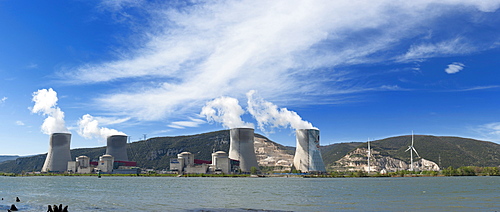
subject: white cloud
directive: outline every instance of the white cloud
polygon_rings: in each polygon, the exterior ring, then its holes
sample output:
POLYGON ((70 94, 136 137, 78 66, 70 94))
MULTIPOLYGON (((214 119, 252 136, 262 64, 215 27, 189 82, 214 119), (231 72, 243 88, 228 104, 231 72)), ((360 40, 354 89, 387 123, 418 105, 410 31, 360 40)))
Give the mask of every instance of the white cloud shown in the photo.
POLYGON ((212 122, 216 122, 221 123, 224 127, 229 128, 241 128, 243 127, 254 128, 254 124, 243 121, 241 117, 245 112, 241 106, 240 107, 239 102, 237 99, 230 97, 226 97, 222 96, 206 103, 202 109, 199 115, 206 117, 207 121, 212 122))
POLYGON ((445 72, 449 74, 454 74, 459 72, 463 69, 465 65, 461 63, 455 62, 453 63, 448 65, 448 68, 445 69, 445 72))
POLYGON ((482 136, 484 139, 489 140, 496 141, 500 141, 500 122, 492 122, 494 123, 490 123, 482 125, 479 126, 474 129, 473 130, 482 136))
POLYGON ((491 89, 500 88, 500 86, 498 85, 492 85, 490 86, 477 86, 469 88, 458 90, 456 91, 469 91, 482 90, 491 89))
POLYGON ((206 121, 199 119, 194 118, 190 118, 190 120, 188 121, 177 121, 173 122, 167 126, 169 127, 179 129, 183 129, 187 127, 197 127, 201 124, 206 123, 206 121))
POLYGON ((16 121, 16 123, 15 121, 16 125, 20 126, 24 126, 26 124, 24 122, 20 121, 16 121))
MULTIPOLYGON (((346 73, 338 71, 337 67, 355 64, 373 63, 395 59, 402 62, 444 55, 469 53, 478 50, 461 37, 435 43, 415 44, 402 57, 400 52, 393 49, 402 40, 428 33, 427 24, 440 17, 461 12, 495 11, 500 5, 496 2, 456 0, 396 1, 385 0, 375 1, 287 1, 244 0, 240 1, 207 1, 195 2, 191 5, 163 5, 153 9, 149 6, 144 6, 151 16, 147 29, 137 31, 144 33, 133 37, 138 41, 129 45, 140 47, 128 52, 128 47, 123 49, 119 58, 101 63, 90 63, 65 71, 62 75, 65 80, 75 84, 109 82, 123 79, 146 80, 155 79, 155 85, 136 86, 97 97, 95 103, 119 114, 143 120, 158 120, 197 111, 208 100, 227 95, 241 99, 249 89, 259 90, 261 95, 274 102, 288 101, 297 103, 316 102, 306 98, 297 98, 297 94, 310 93, 309 98, 316 98, 326 95, 370 90, 345 80, 346 73), (477 10, 456 10, 461 8, 472 8, 477 10)), ((126 0, 117 2, 105 1, 100 5, 118 13, 127 7, 140 7, 139 1, 126 0)), ((439 36, 433 31, 433 38, 439 36)))
MULTIPOLYGON (((94 118, 94 117, 88 114, 85 114, 78 122, 78 134, 87 139, 96 138, 100 139, 100 141, 104 141, 108 136, 117 135, 126 135, 125 133, 118 131, 114 129, 110 129, 105 127, 100 127, 100 122, 99 124, 98 118, 94 118)), ((99 120, 106 120, 108 119, 100 117, 99 120)))
POLYGON ((309 122, 303 120, 296 112, 288 110, 287 108, 278 108, 278 106, 261 98, 253 89, 246 94, 248 101, 247 101, 249 113, 257 120, 259 128, 266 133, 267 129, 265 128, 282 128, 303 129, 317 129, 309 122))
POLYGON ((0 99, 0 104, 3 103, 5 103, 8 98, 6 97, 4 97, 0 99))
POLYGON ((431 43, 419 44, 411 46, 409 50, 402 56, 397 57, 397 61, 402 62, 408 62, 425 59, 433 57, 447 56, 452 55, 458 55, 465 54, 477 51, 477 48, 464 41, 462 37, 449 40, 443 41, 436 43, 431 43))
POLYGON ((111 117, 92 117, 97 121, 98 121, 100 125, 106 126, 107 125, 111 125, 123 123, 131 119, 130 117, 121 118, 111 117))
POLYGON ((43 115, 47 117, 44 121, 41 127, 42 132, 49 135, 53 133, 70 133, 66 126, 64 118, 64 113, 57 105, 58 100, 57 93, 51 88, 47 89, 41 89, 35 92, 31 95, 33 96, 32 101, 36 104, 30 109, 32 113, 38 113, 43 115))
POLYGON ((406 90, 402 88, 397 85, 383 85, 381 86, 380 86, 379 90, 386 91, 397 91, 406 90))

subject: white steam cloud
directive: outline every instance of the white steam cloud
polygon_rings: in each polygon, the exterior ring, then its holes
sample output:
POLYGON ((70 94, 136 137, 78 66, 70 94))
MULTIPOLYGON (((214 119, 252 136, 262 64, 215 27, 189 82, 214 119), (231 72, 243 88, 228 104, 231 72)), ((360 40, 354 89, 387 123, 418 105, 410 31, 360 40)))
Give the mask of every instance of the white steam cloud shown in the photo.
POLYGON ((111 129, 104 127, 99 127, 99 122, 92 116, 88 114, 82 116, 78 123, 79 131, 78 129, 78 134, 87 139, 89 139, 96 138, 105 140, 108 136, 117 135, 126 135, 125 133, 112 129, 111 129))
POLYGON ((69 130, 65 127, 64 114, 58 106, 57 108, 57 100, 58 102, 57 93, 51 88, 47 89, 42 89, 37 91, 33 93, 32 101, 36 103, 31 110, 32 113, 38 113, 48 117, 44 121, 41 127, 42 132, 49 135, 53 133, 69 133, 69 130))
POLYGON ((245 127, 250 128, 254 128, 254 125, 251 123, 247 123, 242 120, 241 117, 245 112, 239 104, 238 100, 234 98, 228 97, 219 97, 207 103, 202 109, 200 115, 205 116, 209 122, 217 122, 222 123, 223 126, 227 128, 243 128, 245 127))
POLYGON ((279 127, 287 128, 289 127, 293 129, 317 129, 310 122, 304 121, 296 112, 287 110, 286 108, 280 108, 272 103, 264 100, 256 95, 256 91, 252 90, 246 94, 248 99, 248 110, 251 115, 257 120, 259 129, 265 132, 267 127, 274 128, 281 128, 279 127))

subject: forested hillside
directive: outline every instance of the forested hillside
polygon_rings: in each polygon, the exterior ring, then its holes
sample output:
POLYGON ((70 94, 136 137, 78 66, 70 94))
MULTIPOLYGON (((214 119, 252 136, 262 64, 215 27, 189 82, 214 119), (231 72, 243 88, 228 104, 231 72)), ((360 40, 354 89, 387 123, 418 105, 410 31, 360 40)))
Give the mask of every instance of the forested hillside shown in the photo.
MULTIPOLYGON (((482 141, 466 138, 442 136, 414 135, 414 147, 417 151, 420 157, 430 160, 438 164, 442 169, 451 166, 457 168, 463 166, 480 166, 485 167, 496 166, 500 166, 500 145, 492 142, 482 141)), ((411 135, 401 136, 372 141, 370 146, 374 150, 379 151, 381 155, 403 160, 410 163, 410 153, 405 151, 411 143, 411 135)), ((337 147, 331 147, 329 151, 324 151, 328 148, 323 147, 322 153, 325 160, 325 164, 333 164, 339 157, 328 158, 332 157, 332 153, 337 151, 343 153, 347 149, 354 146, 345 146, 345 144, 337 147)), ((347 153, 354 150, 358 147, 362 147, 366 148, 367 142, 358 145, 348 151, 347 153)), ((354 145, 358 143, 350 143, 354 145)))

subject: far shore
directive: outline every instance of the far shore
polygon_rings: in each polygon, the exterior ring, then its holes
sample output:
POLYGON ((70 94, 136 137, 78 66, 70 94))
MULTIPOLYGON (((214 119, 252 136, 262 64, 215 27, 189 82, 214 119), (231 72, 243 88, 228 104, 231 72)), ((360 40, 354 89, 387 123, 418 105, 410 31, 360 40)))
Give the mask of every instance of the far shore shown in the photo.
MULTIPOLYGON (((391 174, 382 175, 378 174, 370 175, 357 176, 353 175, 332 175, 328 174, 320 175, 297 175, 275 174, 256 175, 244 174, 236 174, 232 175, 220 174, 186 174, 182 175, 174 174, 101 174, 100 176, 97 174, 78 174, 56 173, 28 174, 0 173, 0 178, 1 176, 8 177, 31 177, 50 176, 79 177, 93 177, 97 178, 115 177, 208 177, 212 178, 216 177, 239 178, 373 178, 404 177, 454 177, 441 174, 432 175, 418 174, 391 174)), ((500 176, 498 175, 465 175, 468 176, 500 176)))

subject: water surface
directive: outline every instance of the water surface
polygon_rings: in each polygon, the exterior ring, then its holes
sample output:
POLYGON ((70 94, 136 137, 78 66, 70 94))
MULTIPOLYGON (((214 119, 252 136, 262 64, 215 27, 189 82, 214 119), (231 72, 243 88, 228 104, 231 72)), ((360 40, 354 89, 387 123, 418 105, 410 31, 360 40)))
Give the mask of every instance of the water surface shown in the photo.
POLYGON ((45 211, 48 204, 58 204, 69 205, 69 211, 229 211, 246 211, 246 209, 258 209, 282 211, 472 211, 500 211, 500 177, 424 177, 402 178, 238 178, 186 178, 164 177, 82 177, 48 176, 46 177, 0 177, 0 197, 5 198, 0 203, 0 210, 7 210, 13 203, 22 211, 45 211), (19 197, 22 202, 14 203, 15 197, 19 197))

